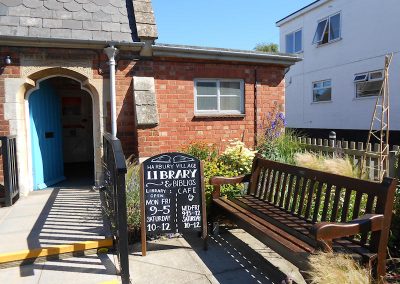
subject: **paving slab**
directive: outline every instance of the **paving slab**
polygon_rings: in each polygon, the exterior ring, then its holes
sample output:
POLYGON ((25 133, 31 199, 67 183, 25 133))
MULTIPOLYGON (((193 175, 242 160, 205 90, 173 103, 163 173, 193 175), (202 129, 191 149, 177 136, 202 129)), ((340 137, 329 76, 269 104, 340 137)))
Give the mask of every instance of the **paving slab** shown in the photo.
POLYGON ((26 197, 22 197, 11 207, 0 208, 0 236, 1 240, 0 247, 0 254, 26 250, 30 250, 58 245, 82 242, 93 240, 103 240, 110 236, 108 225, 103 219, 100 196, 99 192, 92 192, 89 187, 86 188, 59 188, 49 189, 32 192, 26 197))
POLYGON ((148 245, 148 252, 146 256, 141 256, 140 244, 135 245, 129 259, 131 278, 134 283, 231 283, 280 283, 288 275, 298 283, 304 284, 305 282, 298 269, 289 262, 240 228, 221 230, 221 234, 209 237, 209 247, 207 251, 203 250, 203 241, 195 235, 190 235, 183 237, 150 241, 148 245))
POLYGON ((100 254, 96 255, 84 256, 57 260, 49 260, 42 263, 37 263, 16 267, 0 269, 0 283, 26 284, 71 284, 85 284, 116 283, 120 283, 120 277, 116 275, 117 271, 115 266, 116 258, 113 254, 100 254))

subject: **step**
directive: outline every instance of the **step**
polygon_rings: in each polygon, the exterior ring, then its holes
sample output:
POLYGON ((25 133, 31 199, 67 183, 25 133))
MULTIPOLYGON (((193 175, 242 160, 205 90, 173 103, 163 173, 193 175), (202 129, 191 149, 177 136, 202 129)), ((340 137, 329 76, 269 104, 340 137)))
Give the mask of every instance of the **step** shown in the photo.
POLYGON ((113 238, 105 238, 107 239, 80 242, 64 245, 58 245, 49 247, 39 248, 24 250, 14 252, 0 253, 0 268, 12 267, 21 265, 30 264, 44 260, 49 259, 60 259, 76 255, 76 254, 83 255, 93 254, 97 253, 97 250, 101 248, 111 248, 113 245, 113 238))

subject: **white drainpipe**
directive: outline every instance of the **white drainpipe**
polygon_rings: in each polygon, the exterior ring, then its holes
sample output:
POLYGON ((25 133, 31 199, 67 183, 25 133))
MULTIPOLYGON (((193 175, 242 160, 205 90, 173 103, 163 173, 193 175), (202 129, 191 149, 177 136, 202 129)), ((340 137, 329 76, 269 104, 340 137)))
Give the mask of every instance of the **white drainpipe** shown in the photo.
POLYGON ((109 46, 111 47, 104 48, 104 52, 105 52, 109 59, 109 63, 110 69, 109 67, 110 75, 110 88, 111 110, 111 133, 113 137, 116 137, 117 133, 117 128, 116 107, 116 101, 115 80, 115 64, 116 66, 115 57, 118 53, 118 49, 113 46, 109 46))

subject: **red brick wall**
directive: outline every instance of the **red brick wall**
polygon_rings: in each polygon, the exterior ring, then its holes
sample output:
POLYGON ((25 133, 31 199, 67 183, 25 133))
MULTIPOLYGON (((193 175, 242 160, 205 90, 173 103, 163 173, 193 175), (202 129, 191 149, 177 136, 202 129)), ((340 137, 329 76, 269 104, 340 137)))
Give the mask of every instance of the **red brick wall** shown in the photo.
MULTIPOLYGON (((7 56, 11 56, 12 60, 12 64, 8 66, 4 66, 4 68, 0 70, 0 136, 5 136, 9 135, 9 123, 5 120, 4 113, 5 93, 4 78, 15 78, 19 77, 20 72, 19 65, 19 58, 18 53, 11 49, 3 46, 0 50, 0 66, 3 66, 4 58, 7 56)), ((3 173, 3 162, 0 148, 0 184, 3 184, 4 180, 3 173)))
POLYGON ((192 62, 155 61, 153 66, 156 88, 157 107, 160 121, 157 127, 145 129, 138 129, 138 148, 140 157, 150 156, 158 153, 177 150, 192 141, 206 141, 220 144, 222 149, 227 144, 227 140, 243 138, 244 142, 250 147, 254 147, 254 70, 257 69, 258 91, 258 123, 262 115, 274 109, 276 103, 283 111, 284 105, 284 95, 283 68, 275 66, 261 66, 192 62), (220 78, 243 79, 245 83, 245 118, 194 118, 194 78, 220 78))
MULTIPOLYGON (((121 140, 124 152, 126 156, 133 154, 143 157, 153 155, 161 152, 178 150, 184 145, 192 141, 201 140, 226 145, 226 141, 234 138, 243 139, 248 146, 254 146, 254 70, 257 69, 258 85, 258 122, 262 115, 273 109, 276 102, 283 110, 284 100, 283 67, 272 66, 264 66, 195 61, 191 62, 164 59, 132 61, 134 54, 130 52, 121 52, 117 62, 116 83, 118 136, 121 140), (193 82, 194 78, 222 78, 243 79, 245 83, 245 118, 194 118, 194 105, 193 82), (132 84, 132 76, 155 76, 157 104, 160 124, 156 127, 141 129, 136 129, 136 123, 132 84)), ((31 55, 42 53, 47 53, 52 58, 68 59, 89 58, 93 59, 93 78, 108 78, 107 57, 100 51, 27 48, 0 48, 0 60, 7 55, 12 55, 13 64, 6 67, 0 77, 0 135, 9 135, 9 124, 4 118, 4 78, 20 77, 19 60, 19 54, 31 55), (104 74, 99 74, 97 69, 103 69, 104 74)), ((106 104, 107 114, 106 127, 109 131, 110 119, 109 104, 106 104)), ((2 181, 1 160, 0 155, 0 182, 2 181)), ((108 84, 103 87, 108 89, 108 84)))

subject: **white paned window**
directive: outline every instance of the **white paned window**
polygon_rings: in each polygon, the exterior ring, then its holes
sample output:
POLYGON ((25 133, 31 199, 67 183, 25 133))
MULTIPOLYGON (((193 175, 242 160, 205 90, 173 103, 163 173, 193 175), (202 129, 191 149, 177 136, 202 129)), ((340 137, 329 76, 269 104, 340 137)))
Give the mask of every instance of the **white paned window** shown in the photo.
POLYGON ((328 17, 319 21, 317 27, 314 37, 313 42, 313 44, 318 44, 318 45, 327 43, 340 39, 341 35, 341 17, 340 12, 336 14, 328 17))
POLYGON ((195 79, 195 113, 200 114, 244 114, 244 84, 243 80, 217 79, 195 79))
POLYGON ((374 71, 357 74, 355 75, 354 80, 356 92, 356 96, 357 98, 364 97, 368 97, 375 96, 379 95, 383 82, 383 70, 376 70, 378 71, 374 71))
POLYGON ((300 30, 290 33, 286 35, 286 53, 298 53, 302 51, 302 31, 300 28, 300 30))
POLYGON ((325 80, 323 81, 314 82, 313 85, 313 102, 330 101, 331 101, 332 89, 332 87, 331 80, 325 80))

